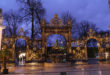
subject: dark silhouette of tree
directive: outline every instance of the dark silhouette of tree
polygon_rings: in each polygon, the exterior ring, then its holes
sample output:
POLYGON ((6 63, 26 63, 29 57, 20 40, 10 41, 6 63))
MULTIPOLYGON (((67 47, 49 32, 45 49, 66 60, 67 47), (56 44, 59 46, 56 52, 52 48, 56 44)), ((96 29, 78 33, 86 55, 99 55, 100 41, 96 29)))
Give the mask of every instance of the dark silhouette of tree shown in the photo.
POLYGON ((95 24, 91 23, 87 21, 82 21, 81 23, 77 23, 75 18, 68 12, 64 12, 64 14, 63 12, 61 16, 62 16, 63 23, 66 24, 68 20, 71 20, 72 24, 72 30, 71 30, 73 38, 75 36, 76 39, 77 37, 78 34, 79 36, 79 38, 87 37, 88 35, 89 30, 90 28, 94 30, 93 31, 97 32, 98 29, 95 24))
POLYGON ((77 26, 77 31, 79 34, 80 38, 87 37, 88 35, 88 34, 90 27, 93 31, 97 32, 98 29, 95 24, 91 23, 87 21, 83 21, 78 25, 77 26))
POLYGON ((66 11, 68 12, 63 12, 61 15, 62 20, 64 24, 67 24, 67 21, 70 20, 71 20, 72 24, 72 26, 74 26, 76 22, 76 19, 72 16, 70 12, 66 11))
POLYGON ((31 38, 33 39, 38 32, 41 31, 40 28, 41 27, 37 25, 39 25, 42 18, 44 17, 45 13, 45 9, 43 8, 41 0, 17 0, 20 4, 21 5, 20 10, 22 10, 23 14, 24 14, 23 18, 25 19, 23 20, 30 21, 31 25, 31 38))
POLYGON ((64 24, 66 24, 68 20, 71 20, 72 24, 74 24, 76 20, 75 19, 71 14, 71 13, 67 11, 68 12, 63 12, 61 16, 64 24))
POLYGON ((16 12, 12 11, 11 11, 4 13, 4 22, 6 26, 6 29, 4 31, 5 35, 8 36, 12 36, 16 37, 18 34, 18 30, 23 21, 21 16, 16 12))
POLYGON ((68 10, 67 12, 63 12, 61 15, 62 20, 64 24, 67 24, 67 21, 70 20, 71 20, 72 24, 72 30, 71 28, 72 36, 73 38, 75 36, 76 38, 75 34, 77 31, 77 25, 75 17, 71 15, 71 14, 68 10))

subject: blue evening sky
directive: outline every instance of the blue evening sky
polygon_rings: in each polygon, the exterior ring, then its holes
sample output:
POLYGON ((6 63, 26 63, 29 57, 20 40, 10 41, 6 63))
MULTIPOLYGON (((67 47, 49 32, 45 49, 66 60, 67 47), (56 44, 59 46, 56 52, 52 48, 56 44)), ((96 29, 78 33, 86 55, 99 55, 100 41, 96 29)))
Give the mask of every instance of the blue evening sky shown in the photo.
MULTIPOLYGON (((46 9, 46 16, 49 21, 53 16, 56 13, 60 14, 59 15, 63 12, 69 11, 76 19, 79 22, 85 20, 87 20, 96 24, 97 24, 98 27, 102 30, 108 30, 108 26, 110 25, 110 13, 108 4, 108 0, 43 0, 44 9, 45 7, 46 9)), ((18 6, 19 7, 17 3, 16 4, 16 0, 0 0, 0 8, 2 8, 4 12, 10 10, 10 9, 17 10, 18 6)))

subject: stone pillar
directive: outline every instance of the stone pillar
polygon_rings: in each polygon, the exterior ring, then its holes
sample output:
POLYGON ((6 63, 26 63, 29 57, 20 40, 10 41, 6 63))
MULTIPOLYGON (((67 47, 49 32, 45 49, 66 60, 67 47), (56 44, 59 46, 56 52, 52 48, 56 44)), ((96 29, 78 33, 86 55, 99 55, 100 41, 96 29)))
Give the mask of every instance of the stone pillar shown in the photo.
POLYGON ((41 25, 42 30, 41 28, 42 36, 42 54, 45 54, 45 23, 46 25, 45 20, 42 20, 41 25))
POLYGON ((88 56, 87 49, 86 43, 84 48, 85 50, 85 59, 88 60, 88 56))
POLYGON ((15 44, 12 45, 12 50, 13 52, 12 51, 13 55, 13 59, 15 62, 15 44))
POLYGON ((72 53, 71 48, 71 29, 69 32, 69 44, 68 42, 69 49, 69 53, 72 53))
POLYGON ((72 26, 71 20, 68 20, 67 24, 69 28, 68 32, 69 30, 68 35, 68 53, 72 53, 71 46, 71 24, 72 26))
POLYGON ((3 21, 2 10, 1 8, 0 10, 0 51, 1 49, 2 36, 2 30, 5 29, 5 26, 2 25, 3 21))
POLYGON ((30 60, 29 59, 29 45, 27 45, 26 48, 26 61, 30 60))
POLYGON ((42 30, 42 54, 46 53, 45 52, 45 39, 44 28, 42 30))

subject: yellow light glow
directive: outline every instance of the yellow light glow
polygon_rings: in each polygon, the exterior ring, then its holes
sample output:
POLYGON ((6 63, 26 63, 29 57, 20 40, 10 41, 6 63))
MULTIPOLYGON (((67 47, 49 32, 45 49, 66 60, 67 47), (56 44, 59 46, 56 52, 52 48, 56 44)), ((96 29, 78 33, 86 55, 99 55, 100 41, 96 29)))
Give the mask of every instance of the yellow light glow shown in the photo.
POLYGON ((2 30, 5 29, 5 26, 0 25, 0 49, 1 51, 1 46, 2 34, 2 30))
POLYGON ((21 53, 19 56, 19 58, 25 57, 26 55, 26 53, 21 53))
POLYGON ((1 49, 1 45, 2 33, 2 29, 0 27, 0 51, 1 49))

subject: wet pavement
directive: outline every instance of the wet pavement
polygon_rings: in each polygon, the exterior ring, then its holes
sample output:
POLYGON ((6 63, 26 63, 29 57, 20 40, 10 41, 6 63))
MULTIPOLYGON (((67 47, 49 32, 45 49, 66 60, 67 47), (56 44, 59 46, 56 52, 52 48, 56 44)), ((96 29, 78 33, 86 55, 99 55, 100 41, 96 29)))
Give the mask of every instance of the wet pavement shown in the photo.
MULTIPOLYGON (((9 71, 9 74, 7 75, 63 75, 64 72, 64 75, 110 75, 110 64, 96 64, 86 65, 88 64, 84 65, 72 65, 68 63, 48 63, 42 64, 34 63, 30 63, 32 64, 27 64, 23 66, 16 66, 18 67, 10 66, 8 67, 9 71)), ((2 75, 1 73, 0 75, 2 75)))

